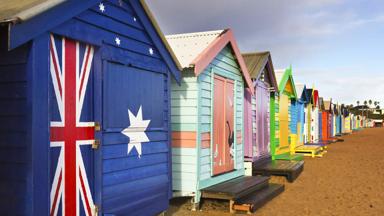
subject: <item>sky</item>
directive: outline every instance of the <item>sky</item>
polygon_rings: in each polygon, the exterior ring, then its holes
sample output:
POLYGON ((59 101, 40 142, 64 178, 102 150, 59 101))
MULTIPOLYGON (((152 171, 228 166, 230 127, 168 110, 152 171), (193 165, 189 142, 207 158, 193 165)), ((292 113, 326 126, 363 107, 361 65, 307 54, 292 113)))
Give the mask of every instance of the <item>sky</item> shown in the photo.
POLYGON ((272 59, 275 69, 287 68, 292 65, 295 82, 305 84, 310 87, 315 86, 319 91, 320 96, 326 99, 332 98, 334 102, 349 104, 371 99, 379 102, 384 108, 384 0, 238 0, 146 0, 151 10, 155 16, 164 34, 186 33, 230 28, 233 30, 241 51, 246 52, 271 51, 272 59))

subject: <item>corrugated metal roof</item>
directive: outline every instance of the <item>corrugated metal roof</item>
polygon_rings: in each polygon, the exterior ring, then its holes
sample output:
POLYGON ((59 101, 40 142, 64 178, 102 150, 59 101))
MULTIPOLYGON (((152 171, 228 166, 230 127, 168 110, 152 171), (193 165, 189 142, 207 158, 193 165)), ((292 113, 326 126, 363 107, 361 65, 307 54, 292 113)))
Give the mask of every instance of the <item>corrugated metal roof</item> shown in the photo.
POLYGON ((250 75, 251 78, 256 79, 264 68, 266 64, 268 61, 270 54, 270 52, 266 51, 267 52, 250 53, 242 54, 243 57, 249 71, 250 75))
POLYGON ((192 67, 194 65, 190 65, 194 59, 208 47, 218 36, 222 34, 226 30, 219 30, 215 31, 211 31, 201 32, 182 34, 169 35, 165 36, 170 46, 174 52, 180 63, 183 68, 192 67))
POLYGON ((1 0, 0 15, 0 22, 8 21, 21 20, 26 20, 34 16, 55 6, 65 1, 66 0, 1 0))

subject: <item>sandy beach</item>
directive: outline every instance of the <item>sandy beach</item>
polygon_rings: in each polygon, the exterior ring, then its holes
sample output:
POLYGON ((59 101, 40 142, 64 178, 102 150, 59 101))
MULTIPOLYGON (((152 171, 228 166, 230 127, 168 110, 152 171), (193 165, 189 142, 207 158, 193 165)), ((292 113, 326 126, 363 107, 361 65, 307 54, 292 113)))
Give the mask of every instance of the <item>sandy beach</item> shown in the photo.
MULTIPOLYGON (((305 158, 305 166, 304 171, 298 179, 293 183, 286 182, 285 178, 279 177, 272 177, 270 182, 276 182, 285 184, 285 191, 279 196, 256 211, 255 215, 264 216, 277 215, 281 216, 290 215, 301 215, 305 216, 310 215, 328 215, 384 215, 384 170, 382 167, 384 164, 384 128, 367 129, 342 137, 345 141, 332 144, 328 147, 328 153, 322 158, 305 158)), ((195 212, 190 211, 190 199, 180 198, 176 198, 171 201, 171 206, 166 215, 178 215, 182 216, 187 215, 231 215, 228 211, 228 202, 211 200, 207 200, 203 201, 201 211, 195 212)))

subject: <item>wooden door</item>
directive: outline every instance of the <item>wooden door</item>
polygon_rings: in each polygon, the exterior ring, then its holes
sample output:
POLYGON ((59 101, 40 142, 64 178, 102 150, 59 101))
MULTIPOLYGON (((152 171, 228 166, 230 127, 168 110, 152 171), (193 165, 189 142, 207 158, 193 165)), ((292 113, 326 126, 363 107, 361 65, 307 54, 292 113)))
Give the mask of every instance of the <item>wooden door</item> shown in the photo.
POLYGON ((280 133, 280 143, 279 147, 280 149, 284 148, 289 147, 288 139, 289 133, 288 135, 289 129, 289 120, 288 109, 289 99, 287 95, 282 95, 280 99, 279 115, 280 123, 280 129, 279 127, 280 133))
POLYGON ((323 140, 327 140, 328 136, 328 121, 327 116, 328 118, 328 113, 323 111, 322 114, 322 135, 321 139, 323 140))
POLYGON ((262 83, 258 83, 255 90, 256 98, 256 127, 257 129, 255 139, 256 144, 257 148, 257 156, 260 157, 268 155, 269 151, 268 145, 269 141, 269 126, 268 122, 269 122, 268 112, 269 106, 268 107, 269 101, 269 96, 270 98, 269 92, 266 85, 262 83))
POLYGON ((94 208, 94 151, 91 146, 94 142, 95 136, 94 78, 93 63, 94 49, 92 46, 85 44, 66 38, 51 35, 50 40, 51 81, 50 84, 51 91, 50 98, 50 147, 51 151, 50 157, 51 163, 50 174, 51 192, 50 215, 89 215, 93 214, 94 208))
POLYGON ((307 123, 306 127, 307 125, 306 131, 307 129, 307 136, 305 142, 310 143, 311 141, 311 133, 312 119, 311 114, 312 116, 312 105, 308 105, 307 108, 307 123))
POLYGON ((214 115, 213 123, 214 127, 213 128, 213 153, 213 175, 225 173, 234 169, 234 154, 233 150, 234 146, 234 136, 235 138, 234 129, 234 82, 230 80, 224 78, 220 76, 215 75, 214 82, 214 96, 213 117, 214 115))

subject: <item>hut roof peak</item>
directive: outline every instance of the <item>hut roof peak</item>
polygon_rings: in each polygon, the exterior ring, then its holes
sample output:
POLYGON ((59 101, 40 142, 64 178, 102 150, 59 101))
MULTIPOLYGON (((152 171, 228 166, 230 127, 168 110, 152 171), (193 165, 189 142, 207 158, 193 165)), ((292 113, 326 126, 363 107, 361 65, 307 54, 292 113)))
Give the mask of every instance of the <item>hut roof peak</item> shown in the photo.
POLYGON ((278 91, 278 86, 274 72, 274 69, 270 52, 268 51, 262 51, 264 52, 259 52, 243 53, 242 56, 244 60, 249 72, 252 79, 259 79, 264 69, 267 69, 268 75, 270 79, 270 82, 275 91, 278 91))
POLYGON ((165 36, 167 40, 177 57, 182 67, 185 68, 192 67, 191 63, 194 59, 208 47, 216 38, 222 34, 226 30, 216 30, 214 31, 207 31, 201 32, 187 33, 168 35, 165 36))
POLYGON ((230 46, 247 85, 250 89, 253 95, 252 82, 249 73, 239 49, 233 33, 231 29, 224 29, 226 30, 221 30, 201 32, 177 34, 165 36, 183 68, 193 68, 195 75, 197 76, 206 69, 206 68, 214 59, 226 46, 230 46))

